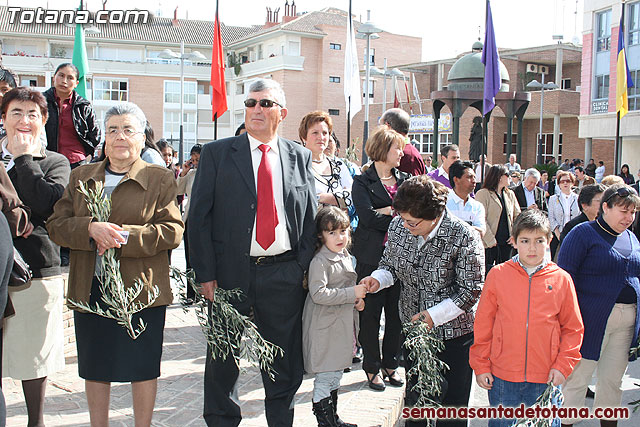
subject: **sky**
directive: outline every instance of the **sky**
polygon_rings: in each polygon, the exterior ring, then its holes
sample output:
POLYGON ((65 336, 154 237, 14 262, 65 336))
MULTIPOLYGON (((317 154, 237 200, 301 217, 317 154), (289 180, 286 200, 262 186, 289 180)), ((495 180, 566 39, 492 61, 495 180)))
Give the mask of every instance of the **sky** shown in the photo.
MULTIPOLYGON (((367 8, 371 11, 371 21, 384 31, 423 38, 422 60, 427 61, 454 57, 461 53, 469 51, 479 35, 484 40, 485 0, 353 0, 352 7, 356 20, 367 21, 367 8)), ((534 2, 519 0, 492 0, 491 5, 497 45, 501 48, 520 48, 553 44, 552 35, 563 35, 565 42, 582 43, 583 0, 538 0, 534 2)), ((174 9, 178 4, 178 18, 213 20, 215 15, 215 2, 211 0, 118 0, 107 0, 107 8, 128 10, 134 2, 138 9, 146 9, 155 13, 160 10, 165 17, 173 16, 174 9)), ((219 0, 220 18, 227 25, 246 26, 265 23, 267 6, 274 10, 280 7, 279 18, 283 17, 285 0, 219 0)), ((52 9, 76 9, 80 0, 0 0, 1 5, 25 7, 40 7, 52 9)), ((296 0, 297 12, 318 10, 329 6, 348 10, 348 0, 296 0)), ((102 0, 84 0, 89 10, 102 9, 102 0)))

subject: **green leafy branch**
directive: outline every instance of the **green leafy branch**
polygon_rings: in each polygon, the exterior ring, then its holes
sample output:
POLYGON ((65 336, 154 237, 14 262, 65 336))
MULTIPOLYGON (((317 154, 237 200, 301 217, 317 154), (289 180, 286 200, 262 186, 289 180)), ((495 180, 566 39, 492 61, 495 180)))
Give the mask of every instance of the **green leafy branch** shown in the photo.
POLYGON ((433 329, 429 329, 426 323, 418 320, 403 324, 403 330, 405 337, 404 346, 408 352, 408 357, 412 360, 411 367, 407 372, 407 378, 416 379, 411 391, 418 393, 418 399, 415 403, 414 407, 440 407, 441 405, 434 399, 441 394, 445 371, 449 369, 448 365, 438 358, 438 354, 444 350, 444 342, 433 329))
MULTIPOLYGON (((146 286, 141 279, 137 279, 131 287, 125 287, 120 270, 120 263, 116 256, 116 252, 113 248, 105 251, 102 257, 102 263, 101 274, 97 277, 100 283, 101 299, 105 308, 96 303, 94 307, 85 302, 77 302, 70 299, 69 303, 78 308, 90 313, 115 320, 124 328, 132 339, 137 339, 146 328, 145 322, 140 317, 137 327, 134 326, 133 315, 152 305, 160 294, 158 286, 151 286, 147 291, 147 301, 137 301, 146 286)), ((107 222, 111 211, 111 199, 104 194, 104 183, 96 182, 95 188, 91 189, 87 184, 81 181, 78 189, 84 196, 91 216, 99 222, 107 222)))
MULTIPOLYGON (((564 402, 564 397, 560 388, 556 386, 551 382, 549 382, 543 394, 537 398, 533 406, 538 406, 542 408, 550 408, 554 405, 560 407, 564 402)), ((520 419, 511 427, 551 427, 554 420, 553 418, 534 418, 530 419, 520 419)))
POLYGON ((244 297, 242 291, 238 288, 231 290, 216 288, 214 292, 214 302, 209 302, 199 293, 200 287, 195 278, 195 274, 192 269, 185 272, 173 267, 170 274, 180 288, 181 300, 184 309, 188 310, 186 295, 186 290, 189 286, 195 290, 195 299, 193 303, 196 316, 206 340, 211 349, 212 359, 225 361, 231 354, 236 364, 240 369, 240 360, 244 359, 268 374, 271 379, 275 379, 276 372, 272 367, 276 357, 282 357, 285 353, 280 347, 264 339, 259 332, 256 326, 248 317, 241 314, 232 306, 231 301, 239 301, 244 297))

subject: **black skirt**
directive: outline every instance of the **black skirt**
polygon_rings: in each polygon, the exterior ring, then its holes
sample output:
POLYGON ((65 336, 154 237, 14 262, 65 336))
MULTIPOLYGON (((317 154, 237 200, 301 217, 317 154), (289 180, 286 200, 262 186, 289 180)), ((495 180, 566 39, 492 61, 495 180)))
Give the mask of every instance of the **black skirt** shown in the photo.
MULTIPOLYGON (((125 329, 114 320, 88 313, 74 312, 74 318, 78 359, 79 376, 86 380, 108 382, 130 382, 150 380, 160 377, 160 367, 166 310, 166 306, 159 306, 145 309, 133 316, 133 324, 138 326, 140 316, 146 325, 146 329, 135 340, 130 337, 125 329)), ((99 281, 94 277, 92 284, 90 302, 93 307, 100 297, 99 281)))

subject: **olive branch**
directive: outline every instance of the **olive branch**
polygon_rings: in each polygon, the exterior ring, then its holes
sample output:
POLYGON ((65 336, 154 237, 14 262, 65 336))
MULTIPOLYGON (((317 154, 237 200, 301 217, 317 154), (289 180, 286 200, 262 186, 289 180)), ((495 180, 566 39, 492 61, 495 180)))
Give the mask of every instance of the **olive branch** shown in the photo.
POLYGON ((441 394, 444 377, 443 373, 449 369, 448 365, 437 357, 438 353, 444 350, 444 343, 434 330, 429 328, 427 324, 419 320, 403 324, 403 332, 405 336, 404 346, 408 352, 408 356, 412 361, 411 367, 406 374, 408 378, 415 378, 415 383, 410 390, 419 394, 418 400, 414 403, 414 407, 441 407, 440 403, 434 399, 441 394))
POLYGON ((206 300, 200 293, 200 285, 196 282, 194 270, 182 271, 172 266, 170 274, 180 289, 180 300, 185 312, 189 309, 186 296, 186 290, 190 285, 195 291, 195 298, 193 302, 196 316, 211 352, 212 359, 224 361, 231 354, 239 370, 241 359, 245 359, 252 365, 267 373, 273 381, 277 373, 272 367, 276 357, 282 357, 285 353, 280 347, 264 339, 259 332, 256 326, 248 317, 241 314, 232 306, 231 301, 239 301, 245 297, 240 289, 227 290, 219 288, 215 289, 213 303, 206 300))
MULTIPOLYGON (((549 382, 546 389, 544 391, 536 400, 533 406, 538 406, 542 408, 550 408, 554 405, 560 407, 564 402, 564 396, 560 388, 554 385, 553 382, 549 382)), ((553 418, 538 418, 526 419, 518 419, 511 427, 551 427, 554 420, 553 418)))
MULTIPOLYGON (((131 287, 125 287, 120 270, 120 263, 116 256, 115 248, 106 250, 102 257, 102 268, 98 279, 100 283, 101 300, 104 304, 105 308, 96 303, 94 307, 85 302, 79 302, 69 299, 70 304, 85 311, 99 316, 116 320, 118 324, 124 327, 130 337, 135 340, 147 328, 145 323, 141 317, 136 328, 133 323, 133 315, 152 305, 158 297, 160 292, 158 287, 154 285, 148 289, 146 302, 136 301, 146 286, 141 279, 137 279, 131 287)), ((91 215, 97 222, 107 222, 111 211, 111 198, 104 195, 104 184, 97 181, 93 190, 85 182, 79 181, 79 191, 83 194, 91 215)))

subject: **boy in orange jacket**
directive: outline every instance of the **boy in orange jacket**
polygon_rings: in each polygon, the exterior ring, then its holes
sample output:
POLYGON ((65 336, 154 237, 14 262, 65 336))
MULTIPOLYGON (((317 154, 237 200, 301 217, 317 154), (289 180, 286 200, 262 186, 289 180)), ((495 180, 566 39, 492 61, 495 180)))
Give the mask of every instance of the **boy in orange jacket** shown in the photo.
MULTIPOLYGON (((545 214, 539 210, 529 208, 515 219, 512 233, 518 254, 510 260, 491 269, 486 279, 475 318, 474 329, 474 343, 470 350, 469 360, 479 386, 489 391, 490 406, 517 407, 522 403, 530 407, 543 392, 550 381, 557 386, 563 384, 579 360, 584 328, 573 283, 569 274, 545 258, 552 237, 549 222, 545 214)), ((488 427, 500 427, 512 425, 515 420, 503 419, 490 419, 488 427)), ((560 419, 555 419, 552 425, 560 427, 560 419)))

